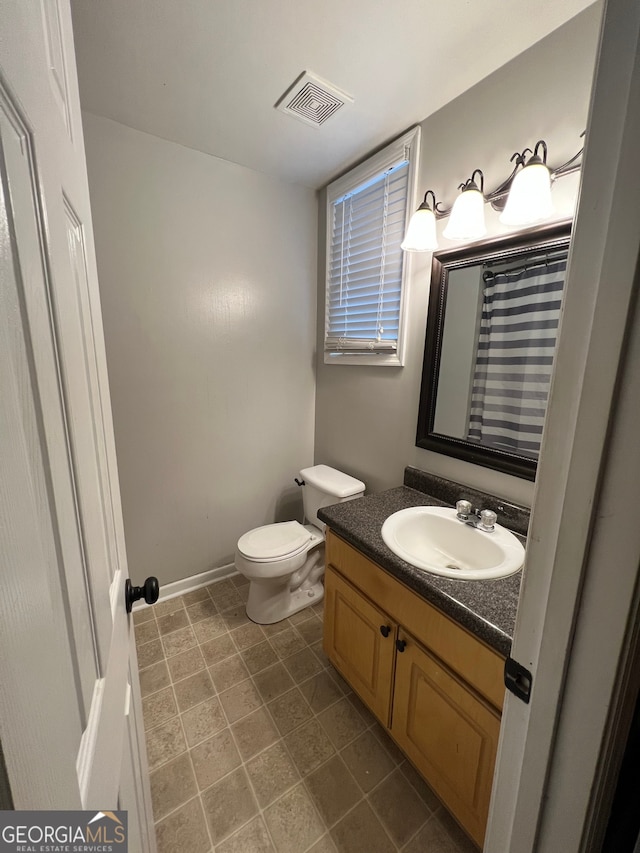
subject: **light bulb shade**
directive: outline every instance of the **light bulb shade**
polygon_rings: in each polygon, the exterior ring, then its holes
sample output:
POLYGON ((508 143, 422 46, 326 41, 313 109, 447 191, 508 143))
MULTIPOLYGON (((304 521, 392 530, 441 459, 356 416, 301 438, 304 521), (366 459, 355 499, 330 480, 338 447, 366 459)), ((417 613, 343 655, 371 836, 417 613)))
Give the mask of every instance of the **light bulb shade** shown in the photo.
POLYGON ((554 209, 551 196, 551 180, 549 168, 542 162, 526 165, 514 178, 504 210, 499 218, 501 223, 508 225, 522 226, 534 223, 545 219, 551 215, 554 209))
POLYGON ((438 248, 436 233, 436 220, 434 212, 429 206, 422 205, 412 216, 403 241, 400 246, 404 251, 413 252, 426 252, 433 251, 438 248))
POLYGON ((478 188, 464 189, 457 198, 454 203, 447 226, 442 235, 448 239, 461 240, 472 240, 480 238, 486 234, 485 216, 484 211, 485 199, 478 188))

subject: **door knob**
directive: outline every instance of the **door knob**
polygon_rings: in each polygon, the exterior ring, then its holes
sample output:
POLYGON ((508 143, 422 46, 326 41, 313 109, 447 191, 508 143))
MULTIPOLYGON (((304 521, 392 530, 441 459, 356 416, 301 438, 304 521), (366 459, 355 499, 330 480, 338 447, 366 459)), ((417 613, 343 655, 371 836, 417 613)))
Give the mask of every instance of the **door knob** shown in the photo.
POLYGON ((158 600, 159 594, 159 584, 156 577, 150 576, 146 580, 142 586, 133 586, 128 577, 125 583, 125 595, 126 611, 130 613, 135 602, 143 598, 148 605, 154 604, 158 600))
POLYGON ((406 645, 407 645, 405 640, 398 639, 397 641, 396 639, 396 645, 397 651, 401 653, 405 651, 406 645))
POLYGON ((390 626, 386 625, 382 625, 381 627, 380 625, 380 631, 383 637, 388 637, 390 633, 390 626))

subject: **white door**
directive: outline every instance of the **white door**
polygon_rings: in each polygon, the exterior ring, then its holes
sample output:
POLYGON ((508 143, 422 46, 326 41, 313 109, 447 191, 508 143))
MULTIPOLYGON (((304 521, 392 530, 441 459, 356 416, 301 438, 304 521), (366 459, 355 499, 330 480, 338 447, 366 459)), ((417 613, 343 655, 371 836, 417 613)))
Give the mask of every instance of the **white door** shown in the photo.
POLYGON ((130 809, 131 851, 155 851, 143 739, 140 735, 140 703, 132 625, 123 601, 127 572, 75 64, 70 11, 67 0, 1 0, 0 15, 0 736, 15 808, 26 809, 59 808, 130 809))

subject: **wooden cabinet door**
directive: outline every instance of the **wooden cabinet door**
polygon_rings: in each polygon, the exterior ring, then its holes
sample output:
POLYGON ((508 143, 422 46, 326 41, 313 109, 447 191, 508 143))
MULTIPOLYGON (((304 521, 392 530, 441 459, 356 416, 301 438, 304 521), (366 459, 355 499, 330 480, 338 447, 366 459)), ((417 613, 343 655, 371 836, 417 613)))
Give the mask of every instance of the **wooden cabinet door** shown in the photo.
POLYGON ((500 717, 462 682, 434 657, 416 643, 410 636, 400 631, 400 641, 406 643, 404 650, 397 655, 393 713, 391 730, 394 738, 456 818, 478 844, 482 845, 486 827, 500 723, 500 717))
POLYGON ((350 584, 331 566, 327 566, 325 574, 325 605, 324 650, 331 661, 372 711, 386 727, 389 723, 390 706, 397 625, 350 584))

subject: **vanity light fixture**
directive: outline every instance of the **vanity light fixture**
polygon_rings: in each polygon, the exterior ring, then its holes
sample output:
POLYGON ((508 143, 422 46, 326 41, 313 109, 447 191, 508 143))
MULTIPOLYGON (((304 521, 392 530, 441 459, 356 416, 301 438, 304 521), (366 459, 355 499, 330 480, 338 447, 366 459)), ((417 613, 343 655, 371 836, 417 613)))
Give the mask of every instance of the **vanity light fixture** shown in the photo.
POLYGON ((529 160, 515 176, 507 198, 505 207, 499 218, 501 223, 508 225, 524 226, 544 220, 552 214, 554 209, 551 194, 551 173, 547 165, 547 146, 543 139, 536 143, 533 152, 527 148, 522 153, 522 158, 527 153, 533 154, 529 160), (540 148, 544 154, 541 158, 538 152, 540 148))
POLYGON ((412 218, 401 246, 405 251, 420 252, 433 251, 438 248, 434 220, 449 216, 450 220, 442 234, 446 239, 471 241, 481 238, 486 232, 484 217, 484 203, 490 203, 494 210, 501 212, 500 220, 504 225, 525 226, 545 219, 553 213, 551 186, 556 179, 579 170, 582 164, 583 147, 568 161, 555 169, 547 167, 547 143, 543 140, 539 140, 532 151, 529 147, 513 154, 510 161, 514 164, 511 174, 494 191, 484 194, 484 175, 480 169, 476 169, 468 180, 458 187, 462 191, 451 208, 444 208, 436 199, 432 189, 426 192, 422 203, 412 218), (429 194, 433 199, 433 208, 427 202, 429 194), (527 153, 532 155, 527 162, 527 153))
POLYGON ((415 252, 424 252, 433 251, 438 248, 436 233, 436 215, 437 203, 435 195, 431 189, 425 193, 423 201, 411 218, 401 247, 404 251, 415 252), (429 206, 428 199, 429 194, 433 199, 433 206, 429 206))
POLYGON ((455 201, 450 214, 449 222, 443 233, 444 238, 456 240, 477 240, 486 234, 486 228, 484 210, 484 175, 480 169, 476 169, 465 183, 460 184, 458 188, 461 192, 455 201), (474 178, 479 174, 479 186, 474 178))

